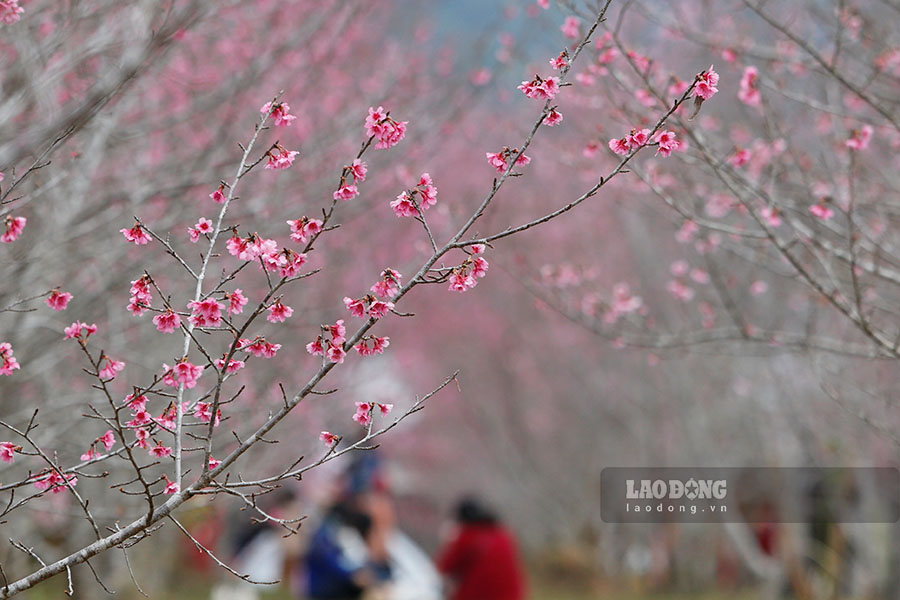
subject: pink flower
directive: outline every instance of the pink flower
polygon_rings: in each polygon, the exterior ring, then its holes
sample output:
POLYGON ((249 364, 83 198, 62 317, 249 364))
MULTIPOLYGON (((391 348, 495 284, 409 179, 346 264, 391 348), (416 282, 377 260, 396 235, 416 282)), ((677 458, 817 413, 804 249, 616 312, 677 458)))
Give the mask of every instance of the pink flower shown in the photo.
POLYGON ((309 354, 316 356, 323 356, 325 351, 323 336, 318 336, 314 341, 307 344, 306 349, 309 354))
POLYGON ((228 311, 229 316, 242 313, 245 305, 249 302, 248 298, 244 296, 241 289, 237 287, 232 294, 225 294, 225 300, 229 302, 228 311))
MULTIPOLYGON (((212 404, 207 402, 198 402, 194 411, 194 416, 202 422, 208 423, 213 419, 212 410, 212 404)), ((215 419, 214 426, 218 426, 220 422, 220 411, 218 411, 215 419)))
POLYGON ((344 297, 343 301, 345 305, 352 315, 356 316, 360 318, 365 318, 365 306, 364 302, 365 298, 357 299, 353 299, 348 297, 344 297))
POLYGON ((70 293, 66 292, 62 292, 58 289, 54 289, 46 300, 48 306, 56 311, 62 311, 66 309, 68 304, 74 296, 70 293))
POLYGON ((73 486, 77 485, 78 480, 76 475, 62 475, 56 469, 46 475, 35 481, 35 487, 40 490, 45 491, 49 489, 54 493, 59 493, 63 491, 69 486, 73 486))
POLYGON ((224 358, 215 359, 214 363, 217 368, 221 370, 224 368, 226 374, 232 374, 240 370, 245 366, 245 362, 240 360, 230 359, 226 368, 224 358))
POLYGON ((864 125, 861 129, 853 131, 852 137, 845 141, 845 146, 852 150, 865 150, 868 146, 873 133, 873 128, 869 125, 864 125))
MULTIPOLYGON (((133 415, 133 419, 125 424, 131 427, 139 428, 152 422, 152 417, 148 411, 142 407, 136 410, 133 415)), ((142 430, 138 429, 135 434, 137 434, 142 430)))
POLYGON ((728 160, 729 164, 737 168, 739 168, 747 164, 751 158, 752 154, 750 150, 746 149, 738 149, 728 160))
POLYGON ((368 311, 369 316, 375 319, 379 319, 385 316, 389 311, 393 309, 394 305, 393 303, 380 300, 375 300, 370 305, 368 311))
POLYGON ((569 66, 568 58, 568 54, 565 50, 560 53, 558 57, 554 58, 549 61, 551 65, 554 70, 561 70, 569 66))
POLYGON ((165 313, 158 315, 153 318, 153 322, 159 331, 165 333, 172 333, 181 326, 181 321, 180 316, 169 309, 167 309, 165 313))
POLYGON ((208 195, 214 202, 222 204, 226 202, 227 198, 224 193, 224 185, 220 185, 218 189, 208 195))
POLYGON ((322 431, 319 437, 321 441, 330 447, 334 446, 340 441, 340 437, 327 431, 322 431))
POLYGON ((168 364, 163 364, 164 373, 163 382, 171 387, 178 387, 183 384, 187 390, 195 387, 199 378, 202 374, 204 367, 193 364, 184 359, 170 368, 168 364))
POLYGON ((197 223, 193 228, 189 228, 188 230, 190 237, 190 241, 195 244, 198 241, 201 234, 208 234, 212 233, 213 227, 213 222, 205 218, 201 217, 197 223))
POLYGON ((127 240, 137 245, 145 245, 151 240, 150 236, 144 231, 140 224, 136 223, 131 229, 121 229, 120 231, 127 240))
POLYGON ((339 364, 343 363, 346 353, 342 346, 329 341, 329 346, 325 352, 325 356, 333 363, 339 364))
POLYGON ((116 442, 114 432, 111 430, 107 430, 104 435, 99 438, 99 441, 102 442, 106 450, 108 451, 114 446, 116 442))
POLYGON ((555 77, 544 79, 537 75, 532 81, 523 81, 518 87, 528 98, 543 100, 552 100, 559 91, 559 78, 555 77))
POLYGON ((580 19, 573 16, 568 16, 565 20, 561 28, 561 30, 565 36, 571 39, 575 39, 579 37, 580 29, 580 19))
POLYGON ((280 300, 275 302, 275 303, 268 307, 269 313, 267 316, 267 321, 274 323, 283 322, 292 315, 293 311, 291 307, 282 304, 280 300))
POLYGON ((212 470, 216 469, 221 463, 221 461, 216 459, 211 456, 210 455, 208 463, 209 465, 209 469, 212 470))
POLYGON ((757 280, 751 284, 750 289, 750 293, 755 296, 763 295, 768 289, 768 285, 765 281, 757 280))
POLYGON ((761 209, 760 214, 763 219, 766 220, 771 227, 778 227, 783 223, 778 213, 777 208, 773 207, 766 206, 761 209))
POLYGON ((382 404, 380 403, 376 406, 378 406, 383 416, 384 415, 388 415, 392 410, 394 405, 392 404, 382 404))
POLYGON ((810 212, 815 216, 823 220, 829 220, 834 217, 834 211, 830 208, 823 203, 816 204, 810 207, 810 212))
POLYGON ((89 336, 97 331, 97 327, 96 324, 86 325, 88 324, 78 321, 77 321, 64 329, 65 336, 64 339, 73 339, 86 340, 89 336))
POLYGON ((0 460, 1 460, 7 463, 13 463, 15 456, 15 452, 16 452, 22 449, 21 446, 18 446, 10 442, 0 442, 0 460))
POLYGON ((291 229, 291 239, 305 244, 322 231, 323 223, 321 220, 308 218, 304 216, 296 220, 287 222, 291 229))
POLYGON ((359 195, 358 189, 355 184, 343 184, 340 188, 333 193, 333 199, 338 200, 349 201, 359 195))
POLYGON ((149 450, 149 454, 157 458, 164 458, 172 455, 172 448, 170 447, 164 446, 161 442, 157 442, 157 445, 149 450))
POLYGON ((383 108, 380 106, 376 109, 370 106, 368 115, 365 122, 365 128, 368 136, 378 138, 375 149, 386 149, 395 145, 401 141, 405 135, 406 129, 408 122, 404 121, 402 122, 394 121, 383 108))
POLYGON ((370 288, 372 292, 383 298, 391 298, 400 292, 400 284, 402 276, 400 273, 392 269, 388 268, 381 272, 382 279, 376 283, 370 288))
POLYGON ((667 285, 667 290, 674 296, 684 302, 687 302, 693 299, 695 293, 693 289, 676 280, 672 280, 667 285))
POLYGON ((285 249, 283 252, 284 261, 279 267, 279 271, 282 277, 292 277, 298 274, 300 268, 306 263, 307 255, 302 253, 297 253, 291 250, 285 249))
POLYGON ((273 344, 268 342, 263 338, 258 338, 247 346, 242 348, 258 358, 274 358, 281 347, 281 344, 273 344))
POLYGON ((137 395, 137 396, 133 393, 126 396, 125 400, 131 410, 136 412, 140 410, 144 410, 148 398, 144 395, 137 395))
POLYGON ((148 430, 144 428, 138 428, 134 431, 136 439, 137 446, 143 449, 148 449, 149 445, 148 440, 150 435, 148 430))
POLYGON ((146 274, 139 279, 131 282, 130 297, 129 303, 126 308, 136 316, 142 315, 152 303, 152 295, 150 290, 151 282, 150 278, 146 274))
POLYGON ((477 282, 476 280, 472 275, 465 272, 456 271, 451 275, 450 280, 449 290, 452 291, 464 292, 476 286, 477 282))
POLYGON ((710 98, 718 92, 717 86, 719 79, 719 75, 715 72, 712 66, 709 69, 697 75, 697 81, 693 90, 694 95, 704 101, 710 98))
POLYGON ((11 243, 17 239, 24 229, 27 221, 26 217, 13 217, 8 215, 6 219, 6 230, 0 237, 0 242, 5 243, 11 243))
POLYGON ((346 339, 346 328, 343 319, 339 319, 334 325, 327 326, 323 326, 332 336, 333 343, 338 344, 342 344, 346 339))
POLYGON ((374 407, 371 403, 363 402, 356 402, 356 411, 352 418, 356 422, 363 426, 369 426, 372 422, 372 411, 374 407))
POLYGON ((562 114, 557 111, 556 108, 552 108, 544 121, 545 124, 552 127, 562 122, 563 118, 562 114))
POLYGON ((104 357, 106 361, 106 364, 98 373, 99 378, 105 380, 111 380, 115 378, 119 372, 125 369, 125 362, 114 360, 108 357, 104 357))
MULTIPOLYGON (((518 149, 511 149, 505 147, 498 153, 486 153, 487 161, 500 173, 504 173, 508 168, 508 163, 513 157, 519 153, 518 149)), ((526 165, 530 163, 532 159, 523 153, 516 161, 516 165, 526 165)))
POLYGON ((177 494, 180 490, 179 485, 175 482, 170 481, 167 476, 165 476, 166 486, 164 490, 164 494, 168 495, 172 495, 177 494))
POLYGON ((622 155, 627 155, 629 152, 629 140, 626 138, 620 138, 616 139, 611 139, 608 144, 610 149, 617 154, 622 155))
POLYGON ((671 152, 679 147, 679 142, 676 138, 675 132, 670 130, 664 130, 666 131, 661 131, 654 135, 654 140, 658 145, 658 149, 656 154, 660 154, 664 157, 670 156, 671 152))
POLYGON ((418 216, 420 210, 424 212, 432 206, 436 204, 437 189, 432 183, 431 176, 427 173, 423 173, 418 184, 413 189, 403 191, 395 200, 390 202, 390 206, 398 217, 411 217, 418 216))
POLYGON ((382 354, 386 348, 390 345, 390 337, 384 337, 370 336, 362 339, 355 347, 360 356, 372 356, 376 354, 382 354))
POLYGON ((186 306, 193 311, 189 318, 189 322, 196 327, 219 327, 222 323, 222 316, 221 312, 225 307, 213 298, 208 298, 201 301, 191 301, 186 306))
POLYGON ((644 145, 649 141, 650 131, 649 129, 633 129, 628 137, 630 148, 634 149, 639 148, 644 145))
POLYGON ((760 106, 761 102, 761 95, 758 86, 758 69, 754 66, 747 66, 744 71, 739 84, 738 99, 746 104, 750 106, 760 106))
POLYGON ((298 117, 289 114, 290 106, 286 103, 281 103, 275 104, 274 109, 271 101, 263 105, 260 110, 261 113, 270 115, 274 122, 275 126, 286 126, 298 117))
POLYGON ((279 145, 275 149, 271 150, 267 153, 268 159, 267 163, 264 168, 267 169, 281 170, 289 168, 299 153, 298 151, 289 151, 279 145))
POLYGON ((352 176, 355 182, 360 182, 365 181, 367 170, 367 164, 358 158, 353 161, 351 165, 346 168, 352 176))
POLYGON ((0 22, 8 25, 19 21, 24 10, 18 3, 20 0, 0 0, 0 22))

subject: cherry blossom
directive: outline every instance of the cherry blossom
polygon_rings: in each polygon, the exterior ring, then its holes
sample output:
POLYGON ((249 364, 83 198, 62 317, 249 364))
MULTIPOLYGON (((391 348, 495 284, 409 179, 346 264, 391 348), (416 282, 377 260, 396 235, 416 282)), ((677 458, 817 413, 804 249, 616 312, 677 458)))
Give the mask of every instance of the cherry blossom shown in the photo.
POLYGON ((374 407, 373 404, 366 402, 356 402, 356 411, 352 418, 356 422, 362 426, 369 426, 372 422, 372 412, 374 407))
POLYGON ((371 356, 377 354, 382 354, 386 348, 390 345, 390 337, 365 336, 355 347, 358 353, 362 356, 371 356))
POLYGON ((733 166, 738 168, 742 167, 748 163, 752 156, 752 152, 748 149, 738 149, 735 153, 728 158, 728 162, 733 166))
POLYGON ((215 366, 220 370, 224 369, 226 374, 232 374, 240 370, 245 366, 245 362, 240 360, 230 359, 226 368, 224 357, 214 361, 215 366))
POLYGON ((220 185, 219 188, 210 194, 209 193, 209 197, 214 201, 221 204, 226 202, 227 198, 224 193, 225 185, 220 185))
POLYGON ((328 347, 325 351, 325 355, 332 363, 341 364, 346 356, 346 352, 341 345, 329 342, 328 347))
POLYGON ((298 117, 294 115, 289 114, 290 106, 284 102, 275 104, 274 107, 271 101, 264 104, 260 109, 261 114, 268 114, 273 120, 275 126, 287 126, 298 117))
POLYGON ((195 226, 188 229, 190 240, 193 244, 197 242, 202 234, 210 234, 213 230, 213 223, 211 220, 201 217, 195 226))
POLYGON ((398 217, 413 217, 418 216, 420 210, 424 212, 436 204, 437 189, 433 184, 431 177, 428 173, 423 173, 417 185, 412 189, 403 191, 395 200, 390 202, 390 206, 398 217))
POLYGON ((151 241, 151 237, 146 233, 139 223, 137 223, 130 229, 121 229, 120 231, 127 240, 137 245, 145 245, 151 241))
POLYGON ((229 316, 242 313, 244 308, 250 300, 247 297, 243 295, 242 289, 237 288, 231 293, 225 293, 225 299, 228 303, 228 307, 227 309, 229 316))
POLYGON ((291 232, 291 239, 305 244, 322 231, 323 223, 320 219, 313 219, 303 216, 296 220, 286 222, 290 226, 291 232))
POLYGON ((202 374, 204 367, 192 364, 187 359, 183 359, 172 367, 166 364, 163 364, 164 375, 163 382, 172 387, 178 387, 183 384, 186 389, 191 389, 195 387, 199 378, 202 374))
POLYGON ((106 363, 104 367, 98 373, 99 378, 105 380, 111 380, 115 378, 119 372, 125 369, 125 363, 122 361, 115 360, 107 356, 104 356, 106 363))
POLYGON ((108 451, 115 445, 116 441, 114 433, 112 430, 107 430, 104 435, 97 439, 103 443, 105 449, 108 451))
POLYGON ((845 146, 850 149, 859 151, 867 149, 869 145, 873 132, 873 128, 869 125, 863 125, 860 129, 854 130, 851 137, 845 141, 845 146))
MULTIPOLYGON (((212 419, 212 403, 206 402, 198 402, 194 410, 194 416, 202 422, 209 423, 212 419)), ((217 427, 220 423, 221 415, 221 411, 218 409, 213 425, 217 427)))
POLYGON ((139 279, 131 282, 130 295, 130 299, 126 309, 135 316, 139 316, 145 313, 152 304, 151 283, 149 276, 145 275, 139 279))
POLYGON ((568 52, 564 50, 555 58, 549 60, 550 64, 554 70, 560 70, 564 69, 569 66, 568 56, 568 52))
POLYGON ((565 36, 571 39, 578 39, 580 32, 580 19, 573 16, 568 16, 565 20, 561 28, 561 30, 565 36))
POLYGON ((6 221, 6 230, 0 237, 0 242, 5 243, 12 243, 20 236, 26 224, 27 220, 25 217, 17 217, 7 216, 6 221))
POLYGON ((402 275, 398 272, 389 268, 381 272, 381 280, 377 282, 370 288, 373 293, 383 298, 391 298, 399 292, 402 275))
POLYGON ((377 405, 382 415, 388 415, 393 410, 394 405, 390 403, 383 404, 382 402, 377 405))
POLYGON ((208 461, 209 469, 212 470, 216 469, 221 463, 221 461, 214 458, 214 457, 210 456, 208 461))
POLYGON ((552 108, 545 119, 544 124, 551 127, 555 126, 563 121, 563 116, 556 108, 552 108))
POLYGON ((283 322, 292 315, 293 311, 291 307, 285 305, 279 300, 268 307, 269 313, 267 316, 267 321, 274 323, 283 322))
POLYGON ((97 325, 93 324, 89 325, 80 321, 76 321, 64 329, 65 336, 64 339, 76 339, 84 341, 91 335, 97 331, 97 325))
POLYGON ((21 450, 23 448, 7 441, 8 442, 0 442, 0 460, 7 463, 12 463, 15 457, 15 453, 21 450))
POLYGON ((258 338, 251 342, 248 340, 242 340, 241 348, 258 358, 274 358, 281 347, 281 344, 273 344, 265 340, 265 338, 258 338))
POLYGON ((554 99, 560 89, 558 77, 550 77, 546 79, 542 79, 539 75, 535 75, 534 79, 530 81, 523 81, 518 87, 526 96, 533 99, 546 100, 550 100, 554 99))
POLYGON ((222 311, 225 307, 213 298, 208 298, 201 301, 191 301, 186 306, 193 311, 189 318, 189 322, 196 327, 217 327, 222 325, 222 311))
POLYGON ((292 165, 295 158, 299 153, 298 151, 290 151, 277 144, 275 148, 267 152, 268 160, 264 168, 266 169, 281 170, 287 169, 292 165))
MULTIPOLYGON (((139 427, 134 430, 137 446, 145 450, 149 449, 149 441, 150 434, 147 428, 139 427)), ((147 421, 149 423, 149 416, 147 421)))
POLYGON ((744 71, 739 84, 738 99, 746 104, 750 106, 761 106, 761 94, 758 88, 759 83, 758 70, 755 66, 747 66, 744 71))
MULTIPOLYGON (((504 173, 508 168, 508 162, 520 152, 517 148, 512 149, 505 147, 498 153, 487 152, 486 157, 489 163, 496 169, 498 173, 504 173)), ((532 159, 523 153, 516 161, 516 165, 528 165, 532 159)))
POLYGON ((354 184, 342 184, 333 194, 333 199, 338 200, 349 201, 359 195, 358 187, 354 184))
POLYGON ((834 217, 834 211, 823 202, 816 204, 811 206, 809 210, 815 216, 823 220, 829 220, 834 217))
POLYGON ((345 167, 345 168, 353 178, 355 182, 361 182, 365 181, 367 172, 367 164, 358 158, 355 158, 351 165, 345 167))
POLYGON ((693 92, 694 96, 704 101, 709 99, 718 92, 718 86, 719 76, 717 72, 713 70, 713 65, 709 69, 697 75, 697 80, 693 92))
POLYGON ((19 21, 24 10, 19 4, 19 0, 0 0, 0 22, 9 25, 19 21))
POLYGON ((78 482, 77 476, 73 474, 69 475, 62 475, 55 468, 53 471, 37 479, 34 484, 36 488, 42 491, 51 490, 54 494, 62 492, 69 486, 74 487, 78 482))
POLYGON ((319 439, 328 446, 331 447, 335 446, 340 440, 340 436, 334 434, 327 431, 322 431, 320 434, 319 439))
POLYGON ((780 216, 776 207, 772 207, 766 206, 761 209, 760 212, 761 217, 772 227, 778 227, 782 224, 782 220, 780 216))
POLYGON ((181 326, 181 320, 179 315, 170 309, 166 309, 167 312, 157 315, 152 319, 158 330, 163 333, 172 333, 181 326))
POLYGON ((46 300, 48 306, 56 311, 62 311, 66 309, 68 304, 74 296, 68 292, 63 292, 58 289, 54 289, 46 300))
POLYGON ((383 107, 380 106, 376 109, 370 106, 365 123, 365 128, 368 136, 378 138, 375 149, 386 149, 395 145, 405 137, 407 121, 399 122, 390 117, 383 107))
POLYGON ((665 130, 656 133, 653 137, 653 141, 658 144, 658 148, 656 154, 665 157, 670 156, 671 152, 679 148, 680 144, 679 140, 677 140, 675 132, 670 130, 665 130))
POLYGON ((166 485, 164 490, 164 494, 169 495, 173 495, 179 493, 180 488, 177 482, 173 482, 169 480, 167 476, 165 476, 166 485))

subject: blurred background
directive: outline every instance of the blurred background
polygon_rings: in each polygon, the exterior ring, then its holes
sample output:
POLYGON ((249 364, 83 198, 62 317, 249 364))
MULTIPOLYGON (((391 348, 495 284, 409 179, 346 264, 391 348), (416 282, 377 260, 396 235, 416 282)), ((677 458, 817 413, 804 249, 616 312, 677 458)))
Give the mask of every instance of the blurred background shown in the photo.
MULTIPOLYGON (((486 235, 544 214, 575 199, 619 163, 606 144, 636 127, 652 126, 676 98, 669 90, 715 63, 721 91, 691 120, 677 112, 685 147, 668 160, 646 152, 596 196, 552 222, 488 248, 489 275, 465 295, 424 285, 401 308, 416 315, 379 324, 378 335, 390 335, 390 350, 373 358, 352 357, 329 377, 336 394, 307 398, 273 433, 281 443, 255 448, 232 473, 268 474, 303 456, 320 456, 323 429, 353 440, 365 433, 352 419, 355 401, 391 403, 399 414, 459 369, 458 379, 379 441, 379 449, 339 458, 265 495, 267 511, 306 519, 296 535, 255 522, 234 497, 195 498, 178 511, 185 527, 223 560, 285 580, 264 590, 245 589, 170 523, 127 552, 108 552, 92 561, 93 570, 121 598, 141 597, 135 583, 153 598, 300 598, 333 523, 354 530, 370 552, 388 552, 373 536, 404 533, 402 555, 423 578, 407 598, 425 599, 441 577, 435 568, 465 526, 491 524, 509 554, 510 576, 530 598, 900 598, 898 524, 610 524, 599 519, 599 471, 611 466, 899 466, 896 350, 896 245, 900 83, 897 5, 889 0, 767 2, 765 14, 797 35, 795 41, 740 1, 614 2, 560 94, 561 125, 540 129, 522 176, 509 180, 473 234, 486 235), (758 235, 740 196, 717 171, 741 149, 752 149, 746 177, 775 201, 804 253, 795 265, 758 235), (877 128, 865 158, 849 159, 843 142, 864 122, 877 128), (747 65, 759 68, 764 103, 753 105, 737 98, 747 65), (828 199, 841 217, 823 225, 809 214, 808 205, 828 199), (863 325, 830 300, 854 290, 863 325), (855 234, 843 215, 858 214, 863 241, 840 250, 855 234), (835 60, 822 66, 798 41, 835 60), (847 91, 844 74, 873 104, 847 91)), ((285 294, 294 317, 257 333, 283 345, 278 357, 241 372, 229 385, 247 390, 225 412, 224 427, 244 436, 280 406, 281 390, 301 387, 320 362, 304 350, 323 324, 348 317, 341 298, 359 296, 388 265, 409 278, 432 251, 418 223, 394 217, 388 202, 428 171, 440 193, 428 221, 439 240, 448 239, 488 193, 495 175, 484 154, 522 145, 541 108, 515 89, 521 81, 554 74, 548 62, 574 43, 564 25, 583 34, 599 7, 592 2, 439 0, 187 2, 27 1, 20 20, 0 28, 0 162, 8 184, 48 148, 51 164, 28 175, 0 212, 29 219, 20 240, 0 247, 0 308, 58 287, 75 294, 67 311, 0 312, 0 340, 11 342, 22 369, 0 381, 0 417, 21 425, 40 407, 38 438, 65 463, 75 461, 106 428, 84 416, 98 400, 76 345, 61 338, 73 319, 99 324, 96 344, 128 365, 113 385, 123 397, 179 355, 181 343, 126 312, 130 283, 148 270, 165 293, 187 301, 191 288, 180 267, 158 244, 134 247, 118 233, 139 218, 191 260, 200 261, 186 229, 218 208, 207 196, 233 171, 263 104, 278 95, 299 119, 269 134, 301 155, 287 172, 253 172, 229 212, 228 226, 286 241, 285 220, 319 213, 363 139, 367 107, 382 105, 410 126, 400 147, 367 155, 369 174, 358 199, 340 206, 340 230, 320 240, 308 264, 323 271, 285 294)), ((35 498, 0 524, 4 534, 54 559, 89 543, 91 532, 67 493, 35 498)), ((79 488, 108 528, 137 518, 141 502, 108 489, 117 467, 103 466, 80 478, 79 488)), ((18 578, 37 568, 33 558, 5 545, 0 564, 18 578)), ((75 568, 76 598, 104 597, 91 569, 75 568)), ((67 583, 57 576, 24 596, 58 598, 67 583)), ((0 468, 0 482, 14 481, 30 469, 24 459, 0 468)), ((251 293, 265 287, 264 274, 252 272, 242 286, 251 293)))

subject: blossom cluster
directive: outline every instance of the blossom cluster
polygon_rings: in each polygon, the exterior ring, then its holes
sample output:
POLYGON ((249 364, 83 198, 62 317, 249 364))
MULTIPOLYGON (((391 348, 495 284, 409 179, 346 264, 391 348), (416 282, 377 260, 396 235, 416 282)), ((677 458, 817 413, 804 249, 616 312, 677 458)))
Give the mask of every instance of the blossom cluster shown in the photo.
POLYGON ((397 121, 390 117, 389 112, 385 111, 383 107, 379 106, 378 108, 370 107, 365 122, 365 128, 368 135, 377 139, 375 149, 387 149, 397 144, 404 138, 406 131, 407 121, 397 121))
POLYGON ((330 362, 338 364, 342 363, 346 355, 343 345, 346 340, 346 330, 343 319, 337 321, 334 325, 321 325, 324 335, 320 335, 312 342, 306 345, 307 352, 315 356, 326 356, 330 362))
POLYGON ((558 93, 560 88, 560 82, 558 77, 549 77, 543 80, 539 75, 535 75, 534 79, 530 81, 524 81, 517 87, 529 98, 543 100, 553 100, 558 93))
POLYGON ((484 244, 476 244, 471 247, 472 254, 468 256, 464 262, 453 270, 449 280, 449 291, 464 292, 477 286, 477 279, 485 276, 490 265, 482 255, 485 249, 484 244))
POLYGON ((405 190, 394 200, 390 202, 390 206, 398 217, 414 217, 427 210, 436 204, 437 189, 433 184, 431 177, 428 173, 423 173, 415 187, 409 190, 405 190))
POLYGON ((11 344, 7 342, 0 342, 0 375, 12 375, 13 371, 20 369, 20 366, 17 360, 13 355, 13 349, 11 344))
POLYGON ((376 408, 380 410, 381 414, 386 415, 390 413, 393 408, 393 404, 387 404, 368 402, 356 402, 356 411, 352 418, 356 422, 362 426, 368 426, 372 423, 373 417, 373 413, 376 408))
POLYGON ((19 21, 24 10, 19 4, 19 0, 0 0, 0 22, 7 24, 12 24, 19 21))
POLYGON ((4 233, 0 234, 0 242, 5 243, 12 243, 20 236, 24 229, 27 221, 26 217, 12 217, 11 215, 7 215, 5 223, 5 229, 4 233))
MULTIPOLYGON (((505 146, 500 152, 496 153, 487 152, 486 157, 489 163, 496 169, 498 173, 504 173, 509 167, 509 163, 515 156, 519 154, 519 149, 515 148, 511 149, 505 146)), ((515 165, 528 165, 532 159, 523 153, 515 161, 515 165)))

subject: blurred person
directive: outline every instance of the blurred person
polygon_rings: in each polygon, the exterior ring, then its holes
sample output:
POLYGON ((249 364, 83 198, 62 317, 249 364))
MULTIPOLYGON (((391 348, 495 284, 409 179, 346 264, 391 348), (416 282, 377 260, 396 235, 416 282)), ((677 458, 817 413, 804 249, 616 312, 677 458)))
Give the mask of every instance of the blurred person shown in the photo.
POLYGON ((450 541, 441 552, 438 561, 438 569, 450 580, 452 587, 451 600, 522 600, 526 595, 526 585, 514 537, 490 510, 473 498, 465 498, 458 503, 456 510, 457 528, 450 541))

